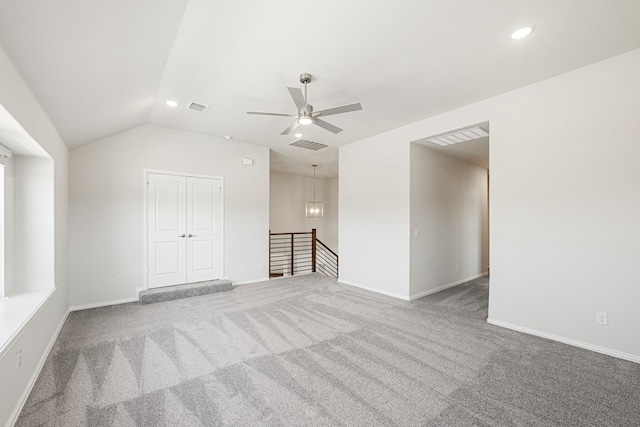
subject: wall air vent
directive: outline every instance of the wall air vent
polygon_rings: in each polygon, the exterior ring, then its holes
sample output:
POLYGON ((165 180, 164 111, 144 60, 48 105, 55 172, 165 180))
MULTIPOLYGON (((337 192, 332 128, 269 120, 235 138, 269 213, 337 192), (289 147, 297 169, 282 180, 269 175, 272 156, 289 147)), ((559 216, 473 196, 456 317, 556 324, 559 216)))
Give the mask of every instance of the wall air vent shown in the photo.
POLYGON ((434 137, 428 139, 427 141, 440 146, 446 146, 464 142, 482 138, 489 136, 488 132, 482 128, 478 126, 466 129, 434 137))
POLYGON ((199 112, 205 112, 209 107, 209 105, 207 105, 195 102, 194 103, 193 101, 188 104, 187 109, 193 110, 199 112))
POLYGON ((315 151, 328 147, 328 145, 323 144, 314 142, 307 140, 302 139, 295 141, 289 145, 305 149, 313 150, 315 151))

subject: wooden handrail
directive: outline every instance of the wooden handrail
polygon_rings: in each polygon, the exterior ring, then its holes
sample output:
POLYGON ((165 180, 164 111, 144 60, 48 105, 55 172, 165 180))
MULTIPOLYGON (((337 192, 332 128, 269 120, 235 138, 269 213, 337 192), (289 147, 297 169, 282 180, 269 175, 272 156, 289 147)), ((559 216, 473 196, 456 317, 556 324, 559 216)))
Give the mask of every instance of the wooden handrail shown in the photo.
POLYGON ((306 234, 310 235, 313 233, 311 232, 294 232, 288 233, 284 232, 286 233, 271 233, 269 234, 273 236, 280 235, 295 235, 306 234))

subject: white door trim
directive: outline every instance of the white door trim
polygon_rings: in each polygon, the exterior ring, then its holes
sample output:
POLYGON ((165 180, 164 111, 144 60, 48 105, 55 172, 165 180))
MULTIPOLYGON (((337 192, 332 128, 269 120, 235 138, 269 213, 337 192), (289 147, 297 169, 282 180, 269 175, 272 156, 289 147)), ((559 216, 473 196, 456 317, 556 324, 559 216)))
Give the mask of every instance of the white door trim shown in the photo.
POLYGON ((142 289, 145 290, 149 289, 148 282, 148 271, 149 273, 148 259, 148 174, 150 173, 190 177, 212 179, 220 180, 221 189, 220 202, 220 216, 221 220, 220 241, 220 245, 222 249, 220 256, 221 268, 221 278, 225 278, 225 243, 224 239, 225 225, 225 219, 224 215, 225 211, 225 195, 224 176, 197 174, 186 172, 170 171, 144 168, 142 175, 142 188, 143 196, 142 201, 143 207, 142 232, 143 254, 142 289))

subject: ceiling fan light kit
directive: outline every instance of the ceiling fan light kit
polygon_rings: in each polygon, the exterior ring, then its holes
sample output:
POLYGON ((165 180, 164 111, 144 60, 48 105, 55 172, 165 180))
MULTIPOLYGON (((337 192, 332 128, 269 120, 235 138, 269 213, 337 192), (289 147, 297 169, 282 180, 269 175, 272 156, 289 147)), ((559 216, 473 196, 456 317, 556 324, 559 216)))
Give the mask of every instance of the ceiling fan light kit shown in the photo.
POLYGON ((247 114, 292 117, 297 117, 296 121, 283 131, 280 135, 288 135, 301 125, 305 126, 307 125, 314 124, 335 134, 340 133, 342 129, 319 118, 322 117, 354 111, 362 110, 360 103, 356 103, 314 112, 313 106, 308 103, 307 86, 312 80, 311 74, 303 72, 300 76, 300 81, 304 86, 304 94, 300 88, 287 88, 298 110, 297 114, 274 113, 266 112, 247 112, 247 114))
MULTIPOLYGON (((308 125, 313 123, 313 118, 310 114, 304 113, 306 114, 303 114, 299 117, 298 122, 301 125, 308 125)), ((310 107, 312 106, 307 106, 310 107)))

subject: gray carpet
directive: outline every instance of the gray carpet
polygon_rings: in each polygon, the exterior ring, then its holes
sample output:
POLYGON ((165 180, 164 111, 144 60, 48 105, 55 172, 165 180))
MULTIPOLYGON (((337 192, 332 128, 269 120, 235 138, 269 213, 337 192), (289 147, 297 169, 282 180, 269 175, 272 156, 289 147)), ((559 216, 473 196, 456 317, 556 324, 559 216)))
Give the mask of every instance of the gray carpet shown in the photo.
POLYGON ((17 426, 57 425, 64 426, 393 426, 521 426, 640 426, 640 365, 486 324, 488 279, 480 279, 409 303, 338 284, 334 280, 318 274, 238 287, 229 292, 149 305, 127 304, 71 313, 19 418, 17 426))

